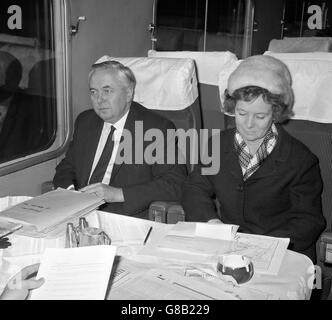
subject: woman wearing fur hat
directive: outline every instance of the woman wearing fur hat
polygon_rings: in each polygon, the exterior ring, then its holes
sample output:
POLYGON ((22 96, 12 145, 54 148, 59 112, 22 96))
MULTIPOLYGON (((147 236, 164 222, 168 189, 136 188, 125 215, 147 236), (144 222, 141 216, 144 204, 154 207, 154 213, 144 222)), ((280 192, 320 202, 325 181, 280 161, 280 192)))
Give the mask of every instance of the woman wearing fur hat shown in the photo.
MULTIPOLYGON (((184 184, 182 203, 186 213, 186 221, 212 221, 240 225, 239 232, 290 238, 289 249, 305 254, 316 262, 315 244, 320 234, 325 229, 325 220, 322 214, 321 200, 322 184, 318 160, 307 147, 287 133, 280 125, 291 116, 294 99, 291 83, 291 76, 286 65, 279 60, 270 56, 261 55, 250 57, 242 61, 229 78, 223 106, 226 112, 235 116, 236 128, 220 132, 220 169, 215 175, 202 175, 203 165, 197 167, 184 184), (220 208, 220 215, 218 214, 212 198, 217 198, 220 208)), ((214 147, 210 138, 209 149, 214 147)))

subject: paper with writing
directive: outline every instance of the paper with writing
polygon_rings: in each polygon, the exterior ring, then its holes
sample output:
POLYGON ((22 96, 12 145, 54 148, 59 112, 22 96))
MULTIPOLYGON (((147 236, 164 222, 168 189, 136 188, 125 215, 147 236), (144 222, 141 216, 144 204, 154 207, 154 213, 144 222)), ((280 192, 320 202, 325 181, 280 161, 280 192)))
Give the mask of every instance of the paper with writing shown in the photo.
POLYGON ((112 246, 100 245, 102 246, 94 246, 75 248, 47 248, 41 260, 41 264, 38 273, 37 278, 44 278, 45 282, 41 287, 33 291, 31 298, 33 300, 104 300, 108 284, 116 251, 116 247, 112 246))
POLYGON ((117 287, 112 289, 107 299, 115 299, 134 300, 138 299, 143 300, 165 300, 169 299, 176 300, 215 300, 219 299, 226 300, 238 300, 233 294, 229 294, 211 283, 198 281, 165 269, 149 269, 148 271, 140 272, 133 275, 127 279, 124 277, 118 282, 117 287))

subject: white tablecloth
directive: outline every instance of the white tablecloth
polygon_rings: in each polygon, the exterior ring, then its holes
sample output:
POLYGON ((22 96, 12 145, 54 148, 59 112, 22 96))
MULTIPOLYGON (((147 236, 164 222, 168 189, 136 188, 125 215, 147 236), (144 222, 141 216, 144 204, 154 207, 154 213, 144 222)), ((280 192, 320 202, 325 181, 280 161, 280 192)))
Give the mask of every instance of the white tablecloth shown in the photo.
MULTIPOLYGON (((247 289, 266 293, 273 299, 309 299, 311 294, 311 284, 313 280, 313 265, 310 259, 301 254, 287 250, 280 269, 277 276, 258 274, 254 274, 253 278, 247 283, 242 285, 243 290, 247 289)), ((112 244, 118 246, 117 254, 133 260, 140 260, 147 263, 147 269, 152 262, 141 258, 136 254, 142 246, 146 231, 153 222, 144 220, 110 214, 106 212, 97 211, 90 214, 87 219, 90 226, 101 227, 112 238, 113 233, 112 244), (142 231, 141 236, 129 243, 124 239, 114 238, 116 233, 114 221, 111 220, 116 216, 126 223, 126 218, 133 223, 142 231)), ((9 237, 13 247, 4 250, 0 250, 0 293, 8 280, 23 267, 40 261, 41 255, 46 247, 65 247, 65 235, 55 239, 37 239, 14 234, 9 237)), ((149 243, 153 241, 169 230, 170 225, 158 224, 154 223, 156 227, 154 227, 149 239, 149 243)), ((184 267, 179 264, 179 270, 184 267)))

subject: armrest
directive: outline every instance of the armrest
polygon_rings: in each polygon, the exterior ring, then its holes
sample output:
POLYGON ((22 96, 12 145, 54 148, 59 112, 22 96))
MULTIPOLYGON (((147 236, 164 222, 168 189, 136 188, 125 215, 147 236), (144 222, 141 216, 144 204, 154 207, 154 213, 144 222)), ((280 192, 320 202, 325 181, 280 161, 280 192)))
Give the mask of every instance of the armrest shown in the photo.
POLYGON ((328 230, 324 232, 323 233, 320 238, 319 243, 320 252, 319 253, 320 257, 320 261, 326 263, 332 263, 332 230, 328 230))
POLYGON ((170 206, 167 213, 167 219, 166 223, 169 224, 175 224, 180 221, 185 221, 185 214, 184 210, 180 204, 174 204, 170 206))
POLYGON ((158 222, 170 224, 174 224, 178 222, 179 221, 183 221, 185 220, 185 216, 184 211, 182 207, 179 203, 175 202, 157 201, 156 201, 152 203, 151 204, 149 208, 149 220, 155 221, 158 222))

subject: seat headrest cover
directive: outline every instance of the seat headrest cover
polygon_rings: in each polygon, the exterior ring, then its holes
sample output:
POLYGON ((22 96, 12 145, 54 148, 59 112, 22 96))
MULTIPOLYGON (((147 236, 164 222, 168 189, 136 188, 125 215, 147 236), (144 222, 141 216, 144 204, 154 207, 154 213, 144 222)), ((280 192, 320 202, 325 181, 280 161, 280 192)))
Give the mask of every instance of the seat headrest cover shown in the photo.
POLYGON ((235 54, 228 51, 218 52, 207 52, 185 51, 162 51, 158 52, 154 50, 150 50, 147 55, 150 57, 158 57, 181 58, 189 58, 194 60, 196 65, 197 71, 197 76, 199 83, 217 86, 218 85, 219 73, 224 67, 238 60, 235 54))
POLYGON ((121 58, 117 57, 103 56, 95 62, 96 64, 111 60, 115 60, 130 68, 134 74, 137 82, 135 91, 134 100, 139 103, 150 109, 171 111, 182 110, 188 107, 194 103, 198 96, 197 80, 196 75, 194 62, 190 59, 160 58, 137 57, 121 58))
POLYGON ((230 95, 236 90, 248 86, 257 86, 266 89, 272 93, 283 95, 285 103, 290 106, 293 104, 292 81, 290 73, 286 65, 282 62, 274 57, 261 55, 255 55, 257 56, 252 56, 242 61, 236 69, 229 76, 227 88, 230 95))
POLYGON ((294 114, 293 119, 307 120, 324 123, 332 123, 332 53, 323 52, 301 53, 276 53, 266 52, 265 55, 272 56, 279 59, 285 63, 290 71, 293 83, 292 85, 295 98, 295 103, 293 109, 294 114))

